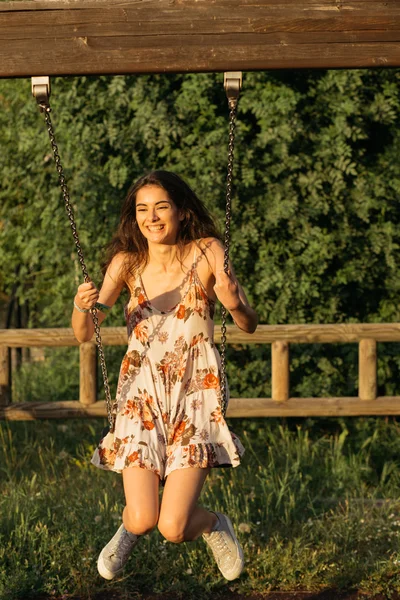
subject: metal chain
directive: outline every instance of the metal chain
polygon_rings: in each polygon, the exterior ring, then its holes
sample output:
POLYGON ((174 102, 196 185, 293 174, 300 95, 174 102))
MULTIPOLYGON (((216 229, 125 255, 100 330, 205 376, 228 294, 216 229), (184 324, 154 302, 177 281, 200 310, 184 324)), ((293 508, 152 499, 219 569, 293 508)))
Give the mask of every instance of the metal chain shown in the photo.
MULTIPOLYGON (((50 115, 51 109, 48 103, 44 103, 39 105, 44 114, 57 171, 60 185, 65 205, 77 251, 85 282, 90 282, 91 280, 88 274, 81 247, 76 226, 72 205, 71 206, 69 191, 67 186, 63 169, 61 162, 50 115)), ((114 431, 115 420, 109 385, 105 359, 96 309, 93 307, 90 311, 94 325, 95 333, 103 379, 106 401, 108 420, 110 428, 110 432, 114 431)))
MULTIPOLYGON (((234 153, 235 130, 236 124, 236 113, 238 98, 228 98, 228 105, 230 110, 229 121, 228 165, 227 174, 226 197, 225 232, 224 239, 224 272, 228 274, 229 266, 230 232, 232 192, 233 169, 234 153)), ((226 371, 226 324, 227 310, 222 306, 221 342, 220 346, 221 366, 221 407, 222 413, 225 417, 228 401, 227 394, 226 371)))
MULTIPOLYGON (((91 281, 87 271, 76 227, 73 210, 70 201, 69 191, 66 183, 50 116, 51 109, 46 98, 45 102, 39 102, 39 106, 44 114, 60 184, 75 243, 85 282, 91 281)), ((238 98, 238 91, 234 97, 228 97, 228 104, 230 111, 229 124, 228 167, 227 172, 226 203, 224 246, 224 272, 228 274, 229 266, 230 232, 232 183, 233 177, 234 148, 236 119, 236 113, 238 98)), ((103 377, 110 433, 114 431, 115 420, 108 379, 105 360, 96 309, 92 308, 90 312, 94 323, 96 338, 103 377)), ((224 306, 222 307, 221 342, 220 348, 221 364, 221 412, 225 416, 227 408, 226 363, 226 322, 227 312, 224 306)))

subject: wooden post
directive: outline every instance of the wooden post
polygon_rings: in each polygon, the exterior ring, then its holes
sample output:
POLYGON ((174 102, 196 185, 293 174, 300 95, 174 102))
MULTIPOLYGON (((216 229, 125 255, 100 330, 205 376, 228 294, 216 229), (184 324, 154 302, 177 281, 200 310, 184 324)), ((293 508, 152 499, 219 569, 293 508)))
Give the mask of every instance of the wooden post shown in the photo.
POLYGON ((17 370, 18 362, 18 348, 16 347, 11 347, 10 352, 9 358, 10 362, 10 368, 12 373, 13 373, 17 370))
POLYGON ((286 402, 289 398, 289 344, 284 341, 274 341, 271 346, 272 370, 272 400, 279 402, 286 402))
POLYGON ((97 367, 96 344, 93 342, 85 342, 80 345, 80 395, 79 399, 80 403, 86 406, 96 403, 97 397, 97 367))
POLYGON ((6 406, 10 403, 11 399, 10 373, 9 366, 9 351, 8 347, 4 346, 0 346, 0 406, 6 406))
POLYGON ((359 343, 359 398, 362 400, 375 400, 377 393, 377 364, 376 341, 372 339, 362 339, 359 343))

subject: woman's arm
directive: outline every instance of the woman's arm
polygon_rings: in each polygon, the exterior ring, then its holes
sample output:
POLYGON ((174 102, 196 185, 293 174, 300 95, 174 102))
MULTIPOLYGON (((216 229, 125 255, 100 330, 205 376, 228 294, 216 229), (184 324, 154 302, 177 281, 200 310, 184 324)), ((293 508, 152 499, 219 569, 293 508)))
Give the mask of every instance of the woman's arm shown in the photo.
POLYGON ((236 325, 241 329, 249 333, 253 333, 257 329, 258 319, 257 313, 250 306, 243 289, 236 277, 232 264, 229 262, 229 271, 227 275, 224 271, 224 248, 220 241, 209 237, 205 242, 210 265, 216 280, 214 288, 217 297, 220 301, 230 313, 236 325))
MULTIPOLYGON (((82 309, 91 309, 97 301, 110 307, 114 305, 120 294, 124 285, 124 281, 120 275, 122 266, 125 258, 123 253, 118 253, 112 260, 106 272, 100 293, 93 282, 84 283, 79 286, 74 301, 77 306, 82 309)), ((74 306, 72 317, 72 326, 75 336, 79 343, 83 343, 92 339, 94 332, 94 323, 90 312, 86 313, 81 312, 74 306)), ((97 314, 99 325, 104 321, 106 314, 98 309, 97 314)))

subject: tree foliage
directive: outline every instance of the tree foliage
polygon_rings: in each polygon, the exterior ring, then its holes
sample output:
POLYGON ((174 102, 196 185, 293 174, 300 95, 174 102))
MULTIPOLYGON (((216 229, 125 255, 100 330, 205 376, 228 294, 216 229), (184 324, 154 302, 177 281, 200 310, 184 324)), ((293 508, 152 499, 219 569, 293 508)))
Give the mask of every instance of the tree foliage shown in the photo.
MULTIPOLYGON (((232 256, 238 276, 264 324, 399 321, 399 253, 400 133, 399 70, 373 70, 246 73, 238 114, 232 235, 232 256)), ((223 227, 227 148, 227 109, 220 74, 58 78, 53 81, 53 121, 78 225, 78 229, 90 273, 95 282, 100 283, 100 265, 105 246, 117 224, 121 202, 130 184, 144 172, 156 168, 172 169, 182 175, 203 198, 223 227)), ((14 291, 20 303, 30 306, 28 326, 69 326, 72 298, 81 279, 70 230, 57 183, 57 178, 45 126, 31 97, 27 80, 0 81, 1 184, 0 189, 0 282, 5 302, 14 291)), ((293 393, 306 395, 354 393, 356 370, 356 347, 302 346, 293 349, 293 393)), ((244 352, 231 351, 231 388, 242 396, 270 394, 267 349, 254 347, 244 352)), ((393 393, 400 363, 393 348, 386 345, 378 366, 382 392, 393 393)), ((115 308, 107 324, 123 324, 122 311, 115 308)))

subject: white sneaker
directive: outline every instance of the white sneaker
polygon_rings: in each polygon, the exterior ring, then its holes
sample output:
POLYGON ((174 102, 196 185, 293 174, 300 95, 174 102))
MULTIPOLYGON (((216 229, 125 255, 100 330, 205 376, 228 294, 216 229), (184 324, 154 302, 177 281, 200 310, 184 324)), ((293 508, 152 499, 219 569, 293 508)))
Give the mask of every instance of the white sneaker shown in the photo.
POLYGON ((127 531, 122 523, 117 532, 103 549, 98 557, 97 566, 99 574, 104 578, 108 580, 112 579, 122 571, 134 547, 137 543, 140 536, 134 534, 127 531))
POLYGON ((215 512, 218 519, 216 527, 212 532, 208 534, 204 533, 202 536, 212 551, 222 575, 228 580, 233 580, 240 575, 244 567, 244 560, 243 551, 236 536, 230 519, 225 515, 215 512))

